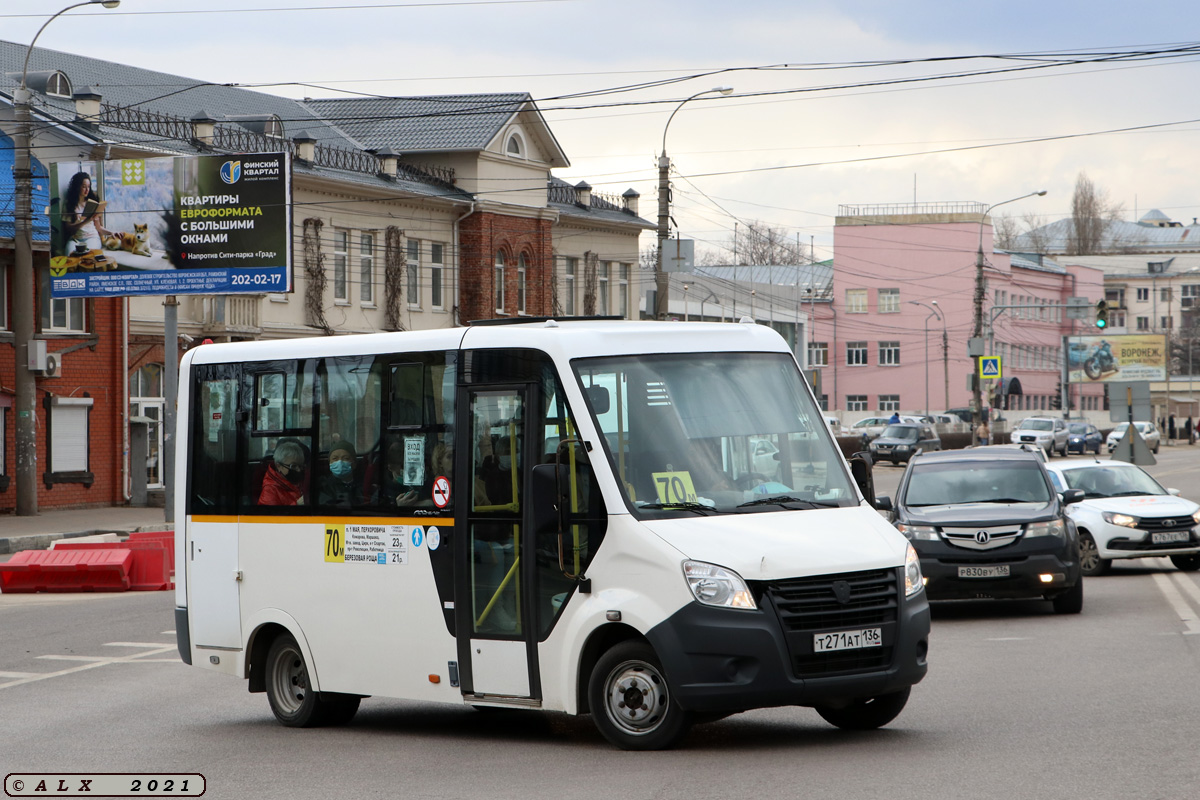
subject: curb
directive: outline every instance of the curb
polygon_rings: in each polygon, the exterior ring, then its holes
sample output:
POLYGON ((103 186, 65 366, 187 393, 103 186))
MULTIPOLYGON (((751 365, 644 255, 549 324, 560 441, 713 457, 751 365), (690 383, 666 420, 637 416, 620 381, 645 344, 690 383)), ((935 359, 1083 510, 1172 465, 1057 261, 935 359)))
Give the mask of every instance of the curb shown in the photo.
POLYGON ((169 524, 161 526, 143 526, 132 529, 94 529, 76 532, 37 534, 9 537, 0 537, 0 555, 10 555, 23 550, 48 550, 53 542, 62 539, 112 533, 126 535, 133 531, 167 530, 174 528, 169 524))

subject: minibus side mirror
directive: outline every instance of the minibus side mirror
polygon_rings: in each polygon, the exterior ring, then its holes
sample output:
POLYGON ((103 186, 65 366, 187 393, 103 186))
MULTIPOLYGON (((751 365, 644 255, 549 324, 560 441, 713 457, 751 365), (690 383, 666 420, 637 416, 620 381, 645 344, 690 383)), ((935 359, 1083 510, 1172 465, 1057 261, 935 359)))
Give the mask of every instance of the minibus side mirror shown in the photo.
POLYGON ((872 469, 872 461, 870 453, 866 451, 859 451, 852 455, 849 461, 850 468, 855 481, 867 502, 874 506, 875 498, 872 469))

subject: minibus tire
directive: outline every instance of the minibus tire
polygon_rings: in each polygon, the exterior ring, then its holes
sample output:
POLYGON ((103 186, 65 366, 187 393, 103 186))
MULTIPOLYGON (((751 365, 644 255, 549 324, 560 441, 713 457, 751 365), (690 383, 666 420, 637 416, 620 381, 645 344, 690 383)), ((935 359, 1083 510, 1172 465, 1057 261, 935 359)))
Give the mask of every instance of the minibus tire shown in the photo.
POLYGON ((815 709, 821 717, 834 726, 847 730, 872 730, 882 727, 896 718, 906 705, 911 689, 907 688, 901 691, 889 694, 854 700, 849 705, 838 708, 827 706, 819 706, 815 709))
POLYGON ((671 695, 661 664, 652 647, 642 641, 624 641, 615 645, 599 658, 589 678, 588 698, 594 724, 608 741, 623 750, 657 750, 671 748, 686 735, 692 723, 692 714, 678 705, 671 695), (629 697, 636 697, 640 708, 630 708, 629 697))
POLYGON ((312 689, 309 680, 307 664, 293 635, 284 633, 275 638, 268 651, 265 673, 267 697, 272 711, 279 722, 288 727, 315 727, 324 723, 330 706, 320 701, 318 692, 312 689))

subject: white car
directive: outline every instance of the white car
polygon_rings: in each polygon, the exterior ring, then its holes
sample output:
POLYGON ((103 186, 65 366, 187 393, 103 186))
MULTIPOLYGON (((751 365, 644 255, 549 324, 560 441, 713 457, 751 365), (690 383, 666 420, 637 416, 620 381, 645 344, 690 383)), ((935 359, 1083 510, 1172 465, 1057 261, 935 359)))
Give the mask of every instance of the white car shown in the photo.
POLYGON ((1169 557, 1177 568, 1184 571, 1200 570, 1200 538, 1195 527, 1200 523, 1200 505, 1179 496, 1176 489, 1166 489, 1138 466, 1124 462, 1089 459, 1046 465, 1057 490, 1077 489, 1084 491, 1084 501, 1068 506, 1068 514, 1078 529, 1081 566, 1085 576, 1101 575, 1110 568, 1112 560, 1151 557, 1169 557))
POLYGON ((860 435, 869 441, 879 436, 890 422, 891 417, 869 417, 857 421, 851 426, 850 433, 854 435, 860 435))
MULTIPOLYGON (((1160 447, 1160 433, 1154 424, 1150 422, 1133 422, 1134 426, 1152 452, 1158 454, 1160 447)), ((1129 426, 1129 422, 1121 422, 1108 435, 1106 442, 1107 452, 1112 453, 1125 434, 1129 426)))
POLYGON ((850 433, 849 429, 842 425, 838 417, 827 415, 824 418, 831 432, 835 436, 847 435, 850 433))
POLYGON ((1043 449, 1049 455, 1057 453, 1063 456, 1067 455, 1069 431, 1065 422, 1061 418, 1043 417, 1032 417, 1024 420, 1010 433, 1010 442, 1014 444, 1035 444, 1043 449))

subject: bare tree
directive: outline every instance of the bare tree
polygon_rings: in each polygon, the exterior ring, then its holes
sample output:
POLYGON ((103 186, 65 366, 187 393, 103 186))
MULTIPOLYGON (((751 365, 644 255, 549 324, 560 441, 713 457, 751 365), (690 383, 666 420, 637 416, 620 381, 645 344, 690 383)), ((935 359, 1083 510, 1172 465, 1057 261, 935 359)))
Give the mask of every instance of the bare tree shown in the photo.
POLYGON ((1050 240, 1046 228, 1048 224, 1047 219, 1041 215, 1032 212, 1028 212, 1022 215, 1021 220, 1024 231, 1023 236, 1027 245, 1027 249, 1035 253, 1043 253, 1047 252, 1050 240))
POLYGON ((1109 200, 1107 191, 1095 185, 1083 172, 1078 175, 1072 201, 1071 229, 1068 235, 1067 255, 1086 255, 1103 253, 1106 248, 1105 236, 1112 223, 1120 219, 1123 214, 1123 206, 1109 200))
POLYGON ((1009 214, 1000 214, 993 218, 994 245, 997 249, 1008 250, 1013 250, 1016 246, 1017 237, 1021 234, 1017 220, 1009 214))

